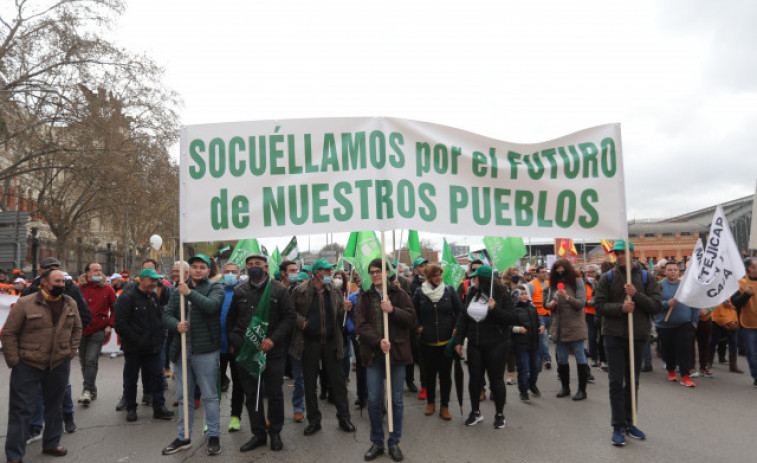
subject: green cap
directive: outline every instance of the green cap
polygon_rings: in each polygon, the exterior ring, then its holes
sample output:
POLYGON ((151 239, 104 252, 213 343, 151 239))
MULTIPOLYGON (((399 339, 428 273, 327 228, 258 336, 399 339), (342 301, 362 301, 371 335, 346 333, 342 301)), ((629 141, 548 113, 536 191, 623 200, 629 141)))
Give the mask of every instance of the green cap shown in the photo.
POLYGON ((475 276, 481 276, 489 278, 493 277, 492 276, 492 267, 488 265, 479 265, 474 272, 469 275, 470 279, 471 278, 475 276))
POLYGON ((138 278, 142 278, 146 277, 158 280, 160 279, 160 277, 156 271, 157 270, 149 268, 141 270, 138 278))
POLYGON ((277 268, 274 272, 274 278, 276 279, 280 278, 281 274, 280 275, 280 270, 277 268))
POLYGON ((420 257, 418 257, 413 263, 413 267, 417 267, 422 265, 428 263, 428 260, 424 258, 420 257))
MULTIPOLYGON (((616 240, 613 245, 611 251, 621 251, 625 252, 626 251, 626 247, 625 240, 616 240)), ((629 246, 631 251, 634 251, 634 248, 633 243, 629 241, 629 246)))
POLYGON ((303 265, 302 270, 302 271, 307 272, 312 272, 311 266, 309 265, 303 265))
POLYGON ((310 277, 307 273, 303 272, 299 272, 298 275, 298 282, 301 281, 305 280, 310 278, 310 277))
POLYGON ((330 264, 325 258, 321 258, 316 261, 312 264, 312 271, 321 270, 326 270, 331 269, 335 267, 335 264, 330 264))
POLYGON ((210 259, 205 255, 201 253, 200 253, 193 256, 188 260, 188 264, 190 265, 195 261, 199 260, 205 263, 208 267, 209 269, 211 266, 210 259))

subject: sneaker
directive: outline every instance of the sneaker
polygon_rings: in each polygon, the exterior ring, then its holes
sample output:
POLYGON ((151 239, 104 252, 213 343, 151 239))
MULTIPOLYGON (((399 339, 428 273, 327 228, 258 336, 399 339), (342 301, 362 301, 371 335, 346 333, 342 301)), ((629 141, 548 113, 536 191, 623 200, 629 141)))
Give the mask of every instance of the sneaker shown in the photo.
POLYGON ((219 437, 209 437, 207 444, 207 455, 212 456, 218 455, 221 453, 221 449, 219 439, 219 437))
POLYGON ((199 408, 200 404, 200 399, 196 398, 193 403, 194 409, 195 409, 199 408))
POLYGON ((704 368, 700 369, 701 376, 709 378, 713 378, 714 376, 712 372, 707 368, 704 368))
MULTIPOLYGON (((692 378, 697 378, 703 376, 701 372, 697 370, 692 370, 688 376, 692 378)), ((685 374, 684 376, 686 376, 685 374)))
POLYGON ((206 425, 208 424, 204 425, 203 430, 203 434, 206 434, 208 430, 208 425, 206 425))
POLYGON ((516 383, 516 382, 515 378, 508 378, 506 381, 506 385, 515 385, 516 383))
POLYGON ((493 426, 496 429, 501 429, 505 428, 506 424, 505 418, 504 414, 497 414, 494 421, 493 426))
POLYGON ((685 375, 681 377, 680 384, 686 387, 694 387, 696 386, 689 376, 690 375, 685 375))
POLYGON ((80 398, 78 398, 77 402, 83 405, 88 405, 91 403, 92 399, 91 393, 88 391, 84 391, 80 398))
POLYGON ((678 379, 676 374, 675 371, 668 371, 667 374, 667 380, 673 382, 677 381, 678 379))
POLYGON ((611 440, 612 444, 616 446, 622 446, 626 445, 623 427, 619 426, 614 426, 614 429, 611 440))
POLYGON ((34 429, 36 430, 32 430, 26 440, 26 444, 28 445, 34 442, 38 441, 42 439, 42 434, 41 430, 34 429))
POLYGON ((74 433, 78 428, 74 421, 73 417, 73 413, 63 413, 64 428, 67 433, 74 433))
POLYGON ((427 400, 427 391, 425 387, 423 387, 418 394, 418 396, 417 396, 419 400, 427 400))
POLYGON ((229 421, 228 430, 230 432, 236 432, 240 431, 241 426, 240 422, 240 418, 235 416, 231 416, 229 421))
POLYGON ((527 391, 521 391, 520 394, 520 400, 525 401, 529 401, 530 399, 530 397, 527 391))
POLYGON ((534 397, 541 397, 541 395, 540 391, 536 385, 534 385, 529 387, 530 392, 531 392, 534 397))
POLYGON ((606 363, 607 362, 601 362, 600 365, 600 370, 604 372, 608 372, 608 367, 606 363))
POLYGON ((191 440, 188 439, 184 440, 177 438, 162 450, 162 455, 170 455, 178 452, 184 450, 191 448, 191 440))
POLYGON ((471 411, 471 412, 468 418, 465 422, 466 427, 467 426, 473 426, 477 424, 482 422, 484 419, 480 412, 481 411, 471 411))
POLYGON ((644 433, 635 426, 633 425, 627 425, 625 431, 627 435, 635 439, 644 440, 646 437, 644 433))

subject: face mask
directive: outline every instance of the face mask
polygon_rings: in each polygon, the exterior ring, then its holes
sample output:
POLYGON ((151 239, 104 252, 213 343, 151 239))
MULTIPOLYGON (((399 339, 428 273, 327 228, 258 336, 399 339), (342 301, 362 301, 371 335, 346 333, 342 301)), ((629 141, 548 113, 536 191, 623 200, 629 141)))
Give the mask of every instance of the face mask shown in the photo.
POLYGON ((255 267, 251 267, 248 271, 248 274, 252 282, 256 282, 262 279, 264 275, 264 270, 262 267, 258 267, 254 266, 255 267))
POLYGON ((476 287, 475 282, 471 281, 469 286, 471 287, 475 287, 475 285, 476 287))
POLYGON ((590 283, 594 283, 595 279, 594 277, 587 277, 588 282, 590 283))
POLYGON ((516 275, 515 275, 511 277, 512 282, 514 283, 518 283, 520 279, 520 277, 516 275))
POLYGON ((418 275, 420 280, 422 281, 425 280, 426 276, 425 278, 425 275, 421 274, 419 275, 418 275))
POLYGON ((340 289, 342 288, 343 280, 340 278, 336 279, 334 279, 332 280, 332 284, 335 288, 340 289))
POLYGON ((556 274, 557 277, 560 278, 565 276, 565 272, 563 271, 557 271, 556 274))
POLYGON ((103 276, 91 276, 90 279, 91 281, 99 283, 99 282, 103 281, 103 276))
POLYGON ((158 293, 158 286, 157 286, 153 289, 153 293, 157 295, 158 293))
POLYGON ((298 275, 296 273, 292 273, 287 275, 287 281, 292 284, 297 283, 298 279, 298 275))
POLYGON ((61 296, 64 292, 65 286, 53 286, 50 291, 51 296, 56 297, 61 296))
POLYGON ((228 286, 232 286, 236 284, 238 280, 238 276, 232 273, 227 273, 225 274, 224 275, 224 283, 228 286))
POLYGON ((323 276, 323 281, 322 279, 323 284, 330 284, 332 280, 332 277, 328 275, 324 275, 326 276, 323 276))

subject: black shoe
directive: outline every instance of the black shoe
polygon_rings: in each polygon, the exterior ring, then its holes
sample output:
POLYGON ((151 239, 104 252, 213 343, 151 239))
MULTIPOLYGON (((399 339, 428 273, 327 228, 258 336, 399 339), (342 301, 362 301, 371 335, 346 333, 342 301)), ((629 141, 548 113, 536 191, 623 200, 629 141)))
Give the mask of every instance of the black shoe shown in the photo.
POLYGON ((356 405, 358 409, 362 409, 366 407, 366 399, 358 399, 355 401, 355 405, 356 405))
POLYGON ((398 462, 402 461, 404 457, 400 449, 397 445, 393 446, 389 446, 388 451, 389 454, 393 461, 398 462))
POLYGON ((364 455, 364 460, 367 461, 371 461, 375 459, 379 456, 384 454, 384 450, 383 447, 379 447, 377 444, 373 443, 369 449, 364 455))
POLYGON ((219 455, 221 452, 221 448, 220 443, 218 437, 209 437, 207 444, 207 455, 212 456, 219 455))
POLYGON ((599 364, 598 361, 599 360, 593 359, 591 363, 591 367, 595 367, 594 368, 598 367, 599 364))
POLYGON ((254 435, 253 437, 240 447, 240 452, 245 452, 250 451, 258 447, 265 446, 267 441, 266 435, 256 436, 254 435))
POLYGON ((281 451, 283 448, 283 444, 279 433, 273 433, 273 431, 270 435, 271 440, 270 445, 271 450, 274 451, 281 451))
POLYGON ((307 427, 304 430, 304 435, 306 436, 310 436, 321 430, 321 424, 317 422, 312 422, 314 423, 309 423, 307 427))
POLYGON ((540 391, 536 385, 529 387, 529 389, 535 398, 536 397, 540 397, 541 395, 540 391))
POLYGON ((74 421, 73 417, 73 413, 63 413, 64 428, 67 433, 74 433, 78 428, 74 421))
POLYGON ((144 392, 142 398, 141 403, 144 405, 152 405, 152 398, 151 394, 145 393, 144 392))
MULTIPOLYGON (((418 389, 416 385, 412 381, 407 383, 407 387, 409 391, 413 393, 417 393, 418 391, 418 389)), ((390 449, 390 454, 391 452, 391 447, 390 449)))
POLYGON ((138 417, 137 416, 136 410, 132 409, 127 411, 126 420, 129 422, 133 422, 137 421, 138 417))
POLYGON ((520 400, 525 401, 529 401, 530 399, 529 395, 527 391, 521 391, 520 394, 520 400))
POLYGON ((579 389, 579 390, 572 398, 572 400, 577 401, 584 400, 587 398, 587 394, 583 391, 579 389))
POLYGON ((191 439, 184 440, 177 438, 162 450, 162 455, 170 455, 178 452, 184 450, 191 448, 191 439))
POLYGON ((642 372, 652 372, 653 370, 653 368, 651 364, 644 364, 641 369, 642 372))
POLYGON ((546 361, 544 365, 547 370, 550 370, 552 366, 550 361, 546 361))
POLYGON ((349 419, 342 419, 344 420, 339 420, 339 427, 345 432, 354 432, 356 431, 356 427, 351 423, 349 419))
POLYGON ((55 447, 49 449, 45 449, 41 452, 44 454, 51 455, 57 457, 62 457, 66 455, 67 455, 67 449, 64 447, 59 445, 55 447))
POLYGON ((116 411, 123 411, 125 408, 126 410, 126 402, 124 397, 122 396, 116 406, 116 411))
POLYGON ((153 418, 156 419, 171 420, 174 416, 174 412, 167 409, 164 406, 159 409, 155 410, 154 409, 153 418))

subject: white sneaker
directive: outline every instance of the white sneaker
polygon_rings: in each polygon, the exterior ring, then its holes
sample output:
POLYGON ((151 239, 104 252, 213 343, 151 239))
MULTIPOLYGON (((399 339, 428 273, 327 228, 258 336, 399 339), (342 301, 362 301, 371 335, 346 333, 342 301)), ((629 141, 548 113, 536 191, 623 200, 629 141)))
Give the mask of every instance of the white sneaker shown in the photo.
POLYGON ((41 429, 40 431, 36 431, 31 434, 31 435, 27 437, 26 443, 27 445, 40 440, 42 439, 42 434, 41 429))
POLYGON ((91 403, 92 399, 91 393, 88 391, 84 391, 81 397, 78 399, 78 403, 80 403, 84 405, 88 405, 91 403))
POLYGON ((689 376, 692 378, 694 378, 701 377, 702 375, 700 371, 698 370, 693 370, 690 374, 689 376))
POLYGON ((472 411, 471 412, 468 418, 465 422, 466 427, 467 426, 473 426, 477 424, 482 422, 484 419, 480 412, 472 411))

